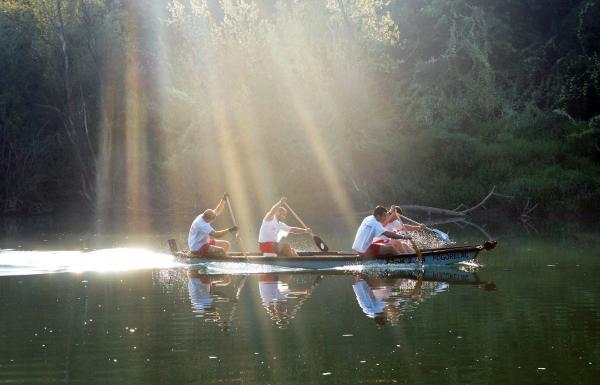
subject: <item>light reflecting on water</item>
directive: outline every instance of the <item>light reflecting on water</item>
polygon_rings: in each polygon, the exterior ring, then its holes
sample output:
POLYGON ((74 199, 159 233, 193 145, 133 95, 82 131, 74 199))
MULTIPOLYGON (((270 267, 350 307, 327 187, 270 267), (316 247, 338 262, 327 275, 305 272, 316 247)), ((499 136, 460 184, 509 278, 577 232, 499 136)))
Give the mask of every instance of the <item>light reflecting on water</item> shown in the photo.
POLYGON ((0 252, 0 269, 23 268, 27 275, 0 275, 0 383, 129 384, 201 384, 224 383, 269 384, 389 383, 420 384, 442 383, 457 384, 593 384, 600 364, 600 280, 600 245, 595 236, 516 237, 503 233, 497 249, 480 256, 479 265, 416 269, 352 269, 321 272, 271 270, 254 266, 213 266, 209 269, 176 264, 166 252, 165 235, 157 236, 156 247, 122 249, 110 243, 96 252, 0 252), (93 263, 85 258, 94 254, 93 263))
POLYGON ((172 267, 177 265, 171 255, 158 253, 142 249, 117 248, 113 249, 104 249, 87 252, 75 251, 30 251, 0 250, 0 276, 9 275, 25 275, 64 272, 77 272, 94 271, 99 272, 172 267))
POLYGON ((404 315, 416 309, 419 304, 448 289, 451 284, 471 285, 481 287, 488 291, 495 290, 495 283, 481 281, 477 274, 454 267, 439 267, 428 269, 389 271, 380 274, 337 271, 278 273, 245 275, 203 274, 193 269, 187 271, 188 291, 193 313, 207 322, 213 322, 221 327, 223 331, 228 330, 236 310, 241 293, 248 280, 257 286, 259 297, 256 302, 261 304, 273 326, 282 329, 287 328, 296 317, 303 306, 313 295, 323 280, 329 277, 351 277, 354 282, 347 286, 353 290, 357 304, 367 318, 371 318, 379 325, 389 324, 396 325, 404 315))

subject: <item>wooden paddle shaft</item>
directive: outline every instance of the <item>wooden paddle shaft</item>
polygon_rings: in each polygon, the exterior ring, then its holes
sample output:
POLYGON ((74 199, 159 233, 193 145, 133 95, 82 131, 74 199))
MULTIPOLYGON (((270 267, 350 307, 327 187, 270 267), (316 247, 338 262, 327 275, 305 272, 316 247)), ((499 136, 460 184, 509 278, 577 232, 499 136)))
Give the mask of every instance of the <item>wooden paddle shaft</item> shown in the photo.
POLYGON ((421 252, 415 242, 411 237, 409 240, 411 243, 420 262, 422 263, 424 262, 424 258, 421 252))
POLYGON ((284 204, 286 207, 300 223, 305 229, 308 228, 304 222, 302 220, 290 206, 289 206, 286 201, 284 204))
MULTIPOLYGON (((309 234, 312 236, 314 241, 318 248, 322 251, 327 251, 328 247, 323 240, 314 234, 311 229, 309 234)), ((305 230, 309 228, 306 225, 302 220, 289 205, 288 205, 286 201, 284 204, 286 207, 300 223, 304 228, 305 230)))
MULTIPOLYGON (((244 248, 243 243, 239 234, 239 229, 236 233, 235 238, 239 248, 243 255, 246 257, 247 255, 245 247, 244 248)), ((233 225, 237 227, 237 223, 230 203, 229 197, 227 195, 226 200, 226 201, 228 208, 233 224, 233 225)))
POLYGON ((423 224, 413 220, 412 219, 405 216, 401 214, 396 214, 398 215, 403 219, 404 219, 410 222, 415 225, 420 226, 424 226, 424 228, 430 231, 434 231, 432 229, 424 225, 423 224))
POLYGON ((228 207, 228 210, 230 214, 231 220, 232 218, 233 225, 237 227, 237 223, 235 219, 234 215, 230 202, 228 195, 226 198, 226 202, 228 207))

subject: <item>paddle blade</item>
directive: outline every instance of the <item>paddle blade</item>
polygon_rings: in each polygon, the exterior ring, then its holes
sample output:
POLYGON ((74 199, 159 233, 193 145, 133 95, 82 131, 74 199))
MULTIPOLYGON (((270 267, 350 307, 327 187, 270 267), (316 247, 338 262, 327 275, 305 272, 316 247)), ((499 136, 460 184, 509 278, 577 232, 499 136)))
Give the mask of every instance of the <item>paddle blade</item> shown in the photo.
POLYGON ((433 233, 440 239, 446 242, 451 242, 450 238, 449 238, 448 234, 445 233, 438 229, 432 229, 433 233))
POLYGON ((321 238, 315 235, 313 235, 313 238, 315 243, 319 249, 320 250, 324 252, 328 251, 329 249, 328 247, 321 238))
POLYGON ((171 253, 174 255, 179 252, 179 250, 175 239, 169 239, 168 242, 171 253))

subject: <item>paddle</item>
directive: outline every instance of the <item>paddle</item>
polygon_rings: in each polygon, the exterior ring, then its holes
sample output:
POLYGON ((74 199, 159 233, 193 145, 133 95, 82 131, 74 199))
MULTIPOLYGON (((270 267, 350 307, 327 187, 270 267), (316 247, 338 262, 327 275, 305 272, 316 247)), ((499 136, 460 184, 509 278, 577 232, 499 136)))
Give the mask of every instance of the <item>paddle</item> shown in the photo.
POLYGON ((440 230, 436 229, 432 229, 403 215, 398 213, 398 214, 401 218, 406 220, 417 226, 422 226, 427 230, 431 232, 437 236, 440 239, 446 242, 451 242, 451 241, 448 235, 440 230))
MULTIPOLYGON (((247 254, 242 242, 241 238, 239 234, 239 230, 237 230, 235 235, 236 243, 237 243, 240 250, 244 256, 245 257, 247 257, 247 254)), ((226 195, 226 201, 228 208, 233 224, 233 225, 237 227, 237 223, 235 219, 233 211, 230 202, 229 197, 230 196, 226 195)))
POLYGON ((422 265, 424 262, 424 258, 420 250, 413 239, 411 237, 409 240, 411 243, 420 262, 422 265))
MULTIPOLYGON (((328 246, 327 246, 321 238, 317 236, 311 231, 310 233, 316 245, 321 251, 325 252, 329 250, 328 246)), ((308 227, 302 220, 287 203, 283 203, 286 207, 293 215, 304 228, 307 229, 308 227)))

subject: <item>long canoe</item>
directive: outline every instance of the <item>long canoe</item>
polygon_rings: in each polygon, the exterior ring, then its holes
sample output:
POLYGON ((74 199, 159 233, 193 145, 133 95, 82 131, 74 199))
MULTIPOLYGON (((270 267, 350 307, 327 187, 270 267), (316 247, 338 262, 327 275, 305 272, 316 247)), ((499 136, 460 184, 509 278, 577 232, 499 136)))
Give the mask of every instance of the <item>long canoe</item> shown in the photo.
POLYGON ((353 252, 333 251, 324 252, 318 251, 312 251, 298 252, 299 256, 292 257, 274 256, 265 256, 259 253, 250 253, 245 256, 241 253, 237 252, 228 253, 227 257, 198 257, 185 252, 179 251, 174 240, 169 240, 169 245, 172 253, 179 261, 190 264, 198 264, 216 262, 262 264, 288 268, 313 269, 319 270, 358 265, 365 266, 376 266, 390 264, 423 265, 450 265, 474 259, 483 250, 492 250, 496 245, 497 241, 487 241, 481 245, 425 249, 421 250, 424 259, 422 264, 416 254, 382 255, 370 257, 360 256, 353 252))

